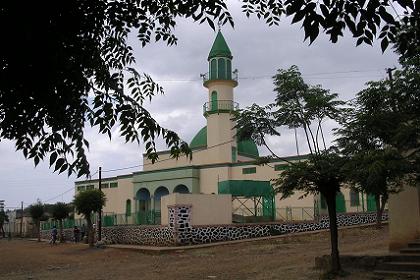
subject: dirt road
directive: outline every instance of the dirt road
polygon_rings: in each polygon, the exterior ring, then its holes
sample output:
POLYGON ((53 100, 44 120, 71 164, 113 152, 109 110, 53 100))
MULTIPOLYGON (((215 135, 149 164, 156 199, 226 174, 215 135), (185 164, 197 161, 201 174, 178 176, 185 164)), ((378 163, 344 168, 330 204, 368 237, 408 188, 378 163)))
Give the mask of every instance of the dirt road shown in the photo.
MULTIPOLYGON (((315 257, 329 253, 329 236, 326 232, 301 236, 289 237, 274 240, 253 242, 184 251, 180 250, 175 252, 158 255, 151 255, 134 251, 107 248, 103 249, 90 249, 86 246, 81 244, 62 244, 52 247, 47 244, 24 240, 0 240, 0 279, 101 279, 254 279, 319 279, 319 272, 313 269, 315 257)), ((361 253, 365 252, 376 253, 386 252, 387 244, 387 226, 380 230, 375 227, 340 230, 340 253, 361 253)), ((348 279, 369 279, 370 275, 363 272, 354 272, 348 279)))

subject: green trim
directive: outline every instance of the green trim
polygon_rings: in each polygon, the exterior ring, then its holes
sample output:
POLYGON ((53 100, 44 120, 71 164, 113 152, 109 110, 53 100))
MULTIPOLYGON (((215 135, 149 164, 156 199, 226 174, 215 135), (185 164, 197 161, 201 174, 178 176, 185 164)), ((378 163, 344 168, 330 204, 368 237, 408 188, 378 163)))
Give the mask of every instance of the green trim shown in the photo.
POLYGON ((256 167, 249 167, 247 168, 243 168, 242 170, 242 174, 252 174, 256 173, 256 167))
MULTIPOLYGON (((227 163, 222 163, 212 164, 188 166, 177 167, 164 169, 144 171, 138 171, 131 174, 123 175, 116 177, 103 178, 103 180, 109 181, 113 179, 120 178, 132 178, 137 175, 152 173, 156 173, 163 172, 180 170, 189 169, 197 169, 195 170, 211 168, 226 167, 249 166, 249 165, 253 166, 257 166, 254 161, 245 161, 247 162, 227 163)), ((302 155, 298 156, 288 156, 282 158, 290 161, 299 160, 304 160, 308 159, 309 155, 302 155)), ((90 183, 94 183, 99 181, 96 178, 95 180, 91 180, 75 182, 77 186, 77 184, 90 183)), ((280 159, 272 159, 269 163, 285 162, 284 160, 280 159)))
POLYGON ((208 56, 208 60, 215 57, 221 57, 232 58, 232 55, 230 50, 220 30, 219 31, 216 37, 209 54, 208 56))
POLYGON ((278 165, 274 165, 274 170, 277 171, 281 171, 285 170, 289 168, 289 164, 276 164, 278 165))
POLYGON ((113 182, 111 183, 110 184, 110 188, 118 188, 118 182, 113 182))

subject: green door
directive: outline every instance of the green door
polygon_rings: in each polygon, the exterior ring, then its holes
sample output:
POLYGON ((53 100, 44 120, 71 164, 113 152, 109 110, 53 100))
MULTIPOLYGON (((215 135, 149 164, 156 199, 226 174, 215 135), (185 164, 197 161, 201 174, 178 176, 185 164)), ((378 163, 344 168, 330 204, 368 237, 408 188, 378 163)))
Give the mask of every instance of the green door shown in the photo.
POLYGON ((274 220, 275 218, 275 205, 274 198, 270 196, 266 196, 264 197, 263 198, 263 216, 266 217, 270 218, 270 220, 274 220))
POLYGON ((337 213, 342 213, 346 212, 346 209, 344 195, 340 192, 338 192, 336 196, 336 209, 337 213))
POLYGON ((218 105, 217 92, 215 91, 214 90, 211 94, 211 111, 217 111, 218 107, 218 105))
POLYGON ((368 194, 370 195, 367 196, 367 211, 370 212, 376 211, 376 206, 375 197, 376 196, 368 194))

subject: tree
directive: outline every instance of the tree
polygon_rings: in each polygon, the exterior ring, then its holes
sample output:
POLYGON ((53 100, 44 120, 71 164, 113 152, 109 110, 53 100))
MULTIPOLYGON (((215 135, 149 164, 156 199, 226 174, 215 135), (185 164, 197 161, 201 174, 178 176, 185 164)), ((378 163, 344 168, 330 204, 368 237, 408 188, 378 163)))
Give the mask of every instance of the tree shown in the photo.
POLYGON ((325 197, 328 208, 328 213, 330 221, 332 272, 337 273, 341 270, 338 247, 338 236, 336 212, 336 194, 340 191, 340 187, 344 180, 341 168, 345 161, 335 150, 327 148, 322 127, 323 121, 327 119, 338 120, 341 116, 341 107, 345 103, 336 99, 338 94, 333 94, 319 86, 311 86, 304 82, 297 66, 293 66, 286 70, 278 70, 277 74, 273 77, 276 95, 275 102, 264 107, 260 107, 256 104, 239 111, 235 117, 239 138, 251 138, 259 145, 265 145, 270 151, 272 155, 258 160, 258 164, 265 164, 272 158, 281 158, 274 153, 267 144, 265 139, 267 135, 280 136, 277 127, 284 126, 291 128, 300 128, 304 130, 310 154, 308 160, 300 162, 289 162, 288 168, 280 174, 278 178, 274 180, 275 191, 281 193, 283 199, 291 195, 296 191, 302 191, 304 196, 311 194, 316 195, 320 194, 325 197))
MULTIPOLYGON (((224 0, 206 1, 202 0, 144 1, 131 0, 121 1, 97 0, 89 1, 71 0, 52 5, 48 2, 32 2, 21 5, 16 2, 3 2, 0 7, 0 23, 1 33, 7 40, 0 47, 0 139, 8 139, 14 142, 17 150, 22 152, 26 158, 32 159, 36 165, 47 157, 54 171, 82 176, 89 173, 89 164, 84 151, 90 147, 84 135, 85 126, 97 127, 99 133, 111 136, 111 131, 117 127, 126 141, 145 141, 146 154, 154 163, 158 158, 155 143, 156 137, 163 137, 173 157, 191 153, 188 145, 179 138, 177 134, 160 126, 142 104, 164 90, 148 75, 139 73, 133 67, 135 60, 128 39, 130 32, 136 32, 142 47, 152 41, 164 41, 169 45, 176 44, 177 39, 173 33, 178 18, 190 18, 200 23, 207 22, 214 30, 216 22, 234 24, 224 0)), ((318 35, 321 27, 329 36, 332 42, 336 42, 347 27, 357 39, 357 44, 364 43, 371 44, 377 34, 382 39, 382 48, 386 49, 389 41, 394 38, 400 24, 387 11, 390 3, 399 4, 405 11, 404 19, 417 23, 419 8, 411 1, 396 0, 392 1, 337 1, 243 0, 242 10, 247 15, 255 14, 271 25, 277 25, 283 15, 293 16, 293 23, 303 21, 305 35, 312 43, 318 35)), ((404 53, 409 45, 401 44, 400 49, 404 53)), ((417 30, 409 36, 418 35, 417 30)))
POLYGON ((0 228, 3 238, 5 238, 4 224, 9 221, 9 217, 8 216, 4 211, 5 210, 1 210, 0 213, 0 228))
MULTIPOLYGON (((37 203, 35 203, 31 205, 28 207, 28 211, 35 224, 37 233, 38 242, 40 242, 40 221, 45 219, 45 213, 44 206, 40 200, 38 200, 37 203)), ((22 214, 22 218, 23 220, 23 216, 22 214)))
POLYGON ((72 208, 68 204, 61 202, 57 202, 57 203, 53 205, 51 214, 53 218, 57 220, 59 223, 60 234, 59 239, 60 237, 60 242, 64 242, 63 225, 63 220, 69 217, 70 212, 72 212, 72 208))
POLYGON ((91 217, 93 213, 101 211, 102 207, 105 205, 106 199, 105 194, 101 191, 97 189, 87 190, 78 193, 75 197, 73 203, 75 207, 78 214, 82 214, 86 220, 88 231, 88 242, 90 247, 93 247, 94 243, 94 237, 95 233, 93 230, 92 221, 91 217))
POLYGON ((317 38, 321 30, 330 37, 331 42, 336 43, 340 36, 344 36, 345 29, 347 28, 356 40, 356 46, 363 43, 371 45, 377 37, 381 40, 381 47, 384 52, 388 47, 389 43, 394 43, 397 35, 403 25, 410 24, 413 28, 407 37, 401 38, 403 41, 398 48, 403 54, 412 52, 414 47, 407 42, 414 42, 418 47, 420 43, 420 22, 419 18, 420 4, 416 1, 407 0, 371 1, 359 0, 337 1, 326 0, 320 1, 311 0, 307 1, 301 0, 294 1, 290 0, 262 0, 258 1, 252 0, 244 0, 243 11, 247 16, 254 15, 263 20, 269 25, 279 25, 282 16, 293 16, 292 23, 302 22, 302 26, 305 34, 305 40, 309 38, 311 44, 317 38), (393 4, 404 11, 404 15, 394 17, 391 13, 397 13, 393 4), (389 13, 391 9, 395 11, 389 13))

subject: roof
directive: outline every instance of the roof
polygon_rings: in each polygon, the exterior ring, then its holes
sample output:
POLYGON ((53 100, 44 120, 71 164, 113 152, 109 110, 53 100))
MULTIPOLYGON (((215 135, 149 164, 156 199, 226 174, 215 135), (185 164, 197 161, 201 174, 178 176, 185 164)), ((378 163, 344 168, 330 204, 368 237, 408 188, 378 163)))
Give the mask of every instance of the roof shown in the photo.
POLYGON ((225 57, 232 58, 232 55, 230 50, 220 30, 219 30, 216 37, 212 47, 209 54, 208 59, 209 60, 214 57, 225 57))
MULTIPOLYGON (((241 155, 248 157, 255 158, 259 157, 259 154, 258 149, 256 145, 251 139, 247 139, 247 140, 238 141, 237 144, 238 154, 241 155)), ((190 148, 192 149, 205 148, 207 147, 207 126, 205 126, 195 135, 190 144, 190 148)))

